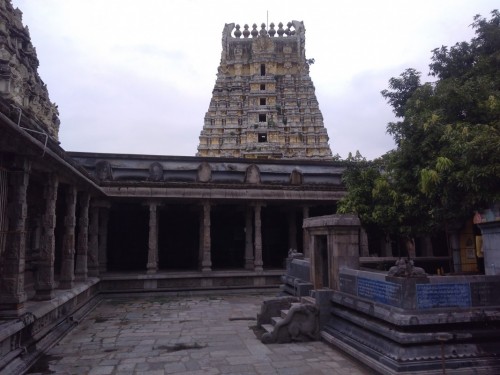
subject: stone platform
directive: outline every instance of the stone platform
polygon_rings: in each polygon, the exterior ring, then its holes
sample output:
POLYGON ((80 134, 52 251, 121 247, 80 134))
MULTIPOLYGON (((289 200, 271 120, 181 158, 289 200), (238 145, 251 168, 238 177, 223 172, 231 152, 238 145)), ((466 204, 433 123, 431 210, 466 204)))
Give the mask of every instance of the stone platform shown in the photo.
POLYGON ((272 294, 223 294, 211 293, 187 296, 159 294, 153 297, 121 298, 104 297, 101 303, 71 332, 47 353, 28 373, 33 375, 46 373, 99 375, 112 374, 147 374, 151 375, 178 374, 202 375, 213 374, 285 374, 372 375, 373 371, 365 368, 350 357, 322 342, 313 342, 297 344, 263 345, 254 332, 257 314, 264 299, 269 298, 272 294))
POLYGON ((194 271, 162 272, 160 271, 152 274, 142 273, 106 273, 101 276, 100 287, 100 291, 105 293, 130 292, 166 292, 187 291, 219 290, 242 289, 254 289, 277 288, 280 283, 280 277, 283 273, 283 270, 266 270, 258 272, 243 270, 215 270, 207 272, 194 271))
POLYGON ((443 374, 443 368, 454 374, 487 374, 500 373, 500 295, 499 290, 500 278, 496 276, 395 277, 383 273, 346 269, 340 272, 340 291, 334 291, 331 300, 331 319, 323 329, 322 336, 325 340, 353 355, 374 369, 385 374, 443 374))
POLYGON ((105 296, 114 295, 138 295, 168 293, 172 295, 182 294, 213 293, 234 291, 239 292, 272 291, 277 294, 282 270, 267 270, 259 272, 240 270, 225 270, 205 272, 160 272, 152 274, 142 273, 104 273, 98 278, 90 278, 84 282, 77 282, 71 290, 54 289, 54 299, 46 301, 28 301, 25 305, 25 313, 16 319, 0 320, 0 374, 21 374, 73 327, 105 296))

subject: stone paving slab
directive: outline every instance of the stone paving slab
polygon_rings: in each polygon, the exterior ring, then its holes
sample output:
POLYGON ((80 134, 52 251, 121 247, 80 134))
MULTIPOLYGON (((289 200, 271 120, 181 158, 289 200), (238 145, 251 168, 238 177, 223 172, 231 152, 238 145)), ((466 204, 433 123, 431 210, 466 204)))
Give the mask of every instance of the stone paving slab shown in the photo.
POLYGON ((144 374, 153 375, 176 374, 204 375, 235 374, 239 375, 252 374, 309 375, 318 374, 341 375, 366 375, 374 373, 348 356, 323 342, 263 345, 255 334, 256 316, 260 309, 261 302, 272 295, 252 295, 233 294, 184 297, 159 296, 155 297, 113 298, 104 299, 82 322, 46 354, 28 373, 33 374, 67 374, 110 375, 144 374))

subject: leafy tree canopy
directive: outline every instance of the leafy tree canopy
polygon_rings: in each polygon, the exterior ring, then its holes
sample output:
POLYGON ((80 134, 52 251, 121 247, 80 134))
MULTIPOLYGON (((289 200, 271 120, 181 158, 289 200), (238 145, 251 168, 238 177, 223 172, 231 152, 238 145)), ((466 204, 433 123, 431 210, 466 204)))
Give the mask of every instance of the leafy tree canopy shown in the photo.
POLYGON ((475 31, 475 37, 469 42, 458 43, 451 47, 443 46, 432 51, 430 73, 437 81, 430 83, 420 83, 421 73, 411 68, 406 70, 398 77, 389 79, 389 88, 380 92, 391 106, 399 121, 388 124, 387 131, 395 140, 397 148, 365 168, 355 163, 346 172, 344 179, 348 189, 348 197, 338 205, 341 212, 357 212, 364 223, 378 225, 390 233, 396 232, 411 235, 428 232, 442 227, 446 222, 470 217, 473 211, 500 201, 500 13, 494 9, 489 20, 477 15, 471 25, 475 31))

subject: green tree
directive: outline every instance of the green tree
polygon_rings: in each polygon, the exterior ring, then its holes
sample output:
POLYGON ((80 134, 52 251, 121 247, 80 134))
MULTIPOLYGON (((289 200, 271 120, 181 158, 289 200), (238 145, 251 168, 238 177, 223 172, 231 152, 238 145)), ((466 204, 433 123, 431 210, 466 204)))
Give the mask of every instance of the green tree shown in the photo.
POLYGON ((339 206, 342 212, 357 212, 363 222, 378 225, 385 231, 410 237, 444 228, 447 222, 469 218, 473 210, 482 208, 500 200, 500 13, 494 10, 489 20, 476 15, 472 24, 476 36, 469 42, 458 43, 450 48, 443 46, 432 51, 430 74, 436 82, 420 83, 421 74, 414 69, 407 69, 398 77, 389 79, 389 88, 380 92, 393 108, 398 121, 387 124, 387 132, 394 137, 397 148, 382 157, 384 173, 377 172, 369 167, 363 172, 349 167, 344 179, 349 190, 346 198, 339 206))

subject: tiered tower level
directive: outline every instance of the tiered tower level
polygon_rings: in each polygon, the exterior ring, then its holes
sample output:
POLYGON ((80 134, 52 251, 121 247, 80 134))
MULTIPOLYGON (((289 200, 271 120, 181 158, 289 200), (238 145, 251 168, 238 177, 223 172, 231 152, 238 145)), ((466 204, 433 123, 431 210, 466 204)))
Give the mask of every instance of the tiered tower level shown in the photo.
POLYGON ((305 30, 303 22, 293 21, 284 26, 281 22, 276 27, 272 22, 267 29, 264 23, 259 30, 255 23, 250 31, 247 24, 243 28, 233 23, 225 25, 222 35, 222 55, 213 94, 200 136, 197 156, 220 157, 233 157, 279 159, 332 159, 332 153, 328 143, 329 139, 315 93, 315 89, 309 74, 309 66, 314 60, 307 60, 305 54, 305 30))
POLYGON ((39 64, 36 51, 31 42, 28 27, 24 27, 22 21, 22 12, 17 8, 13 8, 10 0, 0 0, 0 98, 4 100, 7 108, 0 108, 3 113, 11 113, 19 119, 23 116, 30 118, 38 130, 54 139, 58 138, 60 120, 57 106, 50 101, 47 87, 40 77, 37 71, 39 64))

